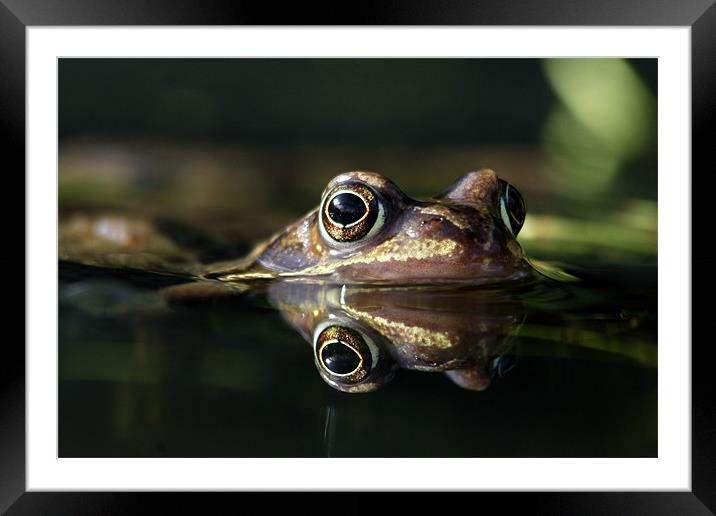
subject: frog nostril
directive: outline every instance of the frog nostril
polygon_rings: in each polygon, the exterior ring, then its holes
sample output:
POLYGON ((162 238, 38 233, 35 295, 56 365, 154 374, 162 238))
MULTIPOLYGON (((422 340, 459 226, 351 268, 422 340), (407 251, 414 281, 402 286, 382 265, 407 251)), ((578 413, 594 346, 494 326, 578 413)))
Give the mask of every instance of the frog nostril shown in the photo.
POLYGON ((444 217, 431 217, 431 218, 421 221, 421 226, 424 226, 428 224, 432 224, 441 223, 444 221, 444 217))

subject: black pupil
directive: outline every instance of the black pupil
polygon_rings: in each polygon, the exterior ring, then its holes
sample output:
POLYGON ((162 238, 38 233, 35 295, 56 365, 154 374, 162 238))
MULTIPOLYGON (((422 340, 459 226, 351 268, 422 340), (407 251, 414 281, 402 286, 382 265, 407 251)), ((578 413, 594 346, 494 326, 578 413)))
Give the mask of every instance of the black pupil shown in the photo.
POLYGON ((360 358, 356 352, 351 348, 339 342, 335 342, 325 345, 321 352, 323 362, 330 371, 336 374, 347 374, 351 373, 357 369, 360 363, 360 358))
POLYGON ((336 223, 345 226, 356 222, 362 218, 366 212, 366 206, 362 199, 356 194, 345 192, 337 195, 332 198, 328 206, 328 214, 331 220, 336 223))

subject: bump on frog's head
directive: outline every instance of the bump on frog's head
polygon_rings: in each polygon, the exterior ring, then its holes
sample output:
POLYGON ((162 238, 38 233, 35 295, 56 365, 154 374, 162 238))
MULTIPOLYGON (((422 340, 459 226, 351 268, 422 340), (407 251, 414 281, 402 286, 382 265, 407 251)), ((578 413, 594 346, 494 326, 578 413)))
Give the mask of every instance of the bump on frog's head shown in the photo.
POLYGON ((490 169, 481 169, 481 170, 469 172, 461 177, 435 198, 439 200, 451 200, 459 203, 480 205, 491 204, 496 204, 499 194, 500 187, 498 178, 495 172, 490 169))
POLYGON ((470 172, 461 177, 446 190, 434 198, 443 201, 452 201, 459 204, 486 206, 494 206, 498 211, 501 219, 514 236, 518 234, 524 223, 526 212, 524 201, 519 191, 505 180, 499 178, 492 169, 483 169, 470 172))

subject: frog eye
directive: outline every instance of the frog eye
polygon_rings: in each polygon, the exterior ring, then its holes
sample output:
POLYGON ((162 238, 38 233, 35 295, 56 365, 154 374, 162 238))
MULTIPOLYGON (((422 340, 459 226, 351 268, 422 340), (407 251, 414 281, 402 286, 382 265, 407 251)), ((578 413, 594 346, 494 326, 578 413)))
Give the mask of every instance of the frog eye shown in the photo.
POLYGON ((318 331, 314 340, 314 351, 316 361, 320 369, 342 384, 355 384, 364 379, 374 369, 378 356, 378 352, 370 338, 351 328, 342 325, 332 324, 318 331))
POLYGON ((323 197, 319 217, 319 227, 322 235, 325 239, 339 243, 346 243, 355 242, 371 237, 384 223, 384 208, 377 196, 369 187, 361 184, 348 184, 340 185, 323 197))
POLYGON ((490 362, 489 367, 490 378, 493 380, 503 378, 509 371, 513 369, 517 361, 517 357, 514 355, 501 355, 503 356, 496 357, 490 362))
POLYGON ((526 215, 526 209, 522 196, 516 188, 500 178, 501 191, 499 202, 500 215, 504 223, 515 237, 519 233, 524 223, 526 215))

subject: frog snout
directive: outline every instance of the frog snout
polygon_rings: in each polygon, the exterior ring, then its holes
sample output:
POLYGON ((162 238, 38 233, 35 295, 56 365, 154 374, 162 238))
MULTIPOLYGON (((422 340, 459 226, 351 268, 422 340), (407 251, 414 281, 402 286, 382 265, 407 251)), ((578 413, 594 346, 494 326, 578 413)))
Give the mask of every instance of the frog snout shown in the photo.
POLYGON ((424 219, 420 222, 421 227, 430 226, 435 226, 444 223, 445 219, 444 217, 440 216, 431 216, 424 219))

